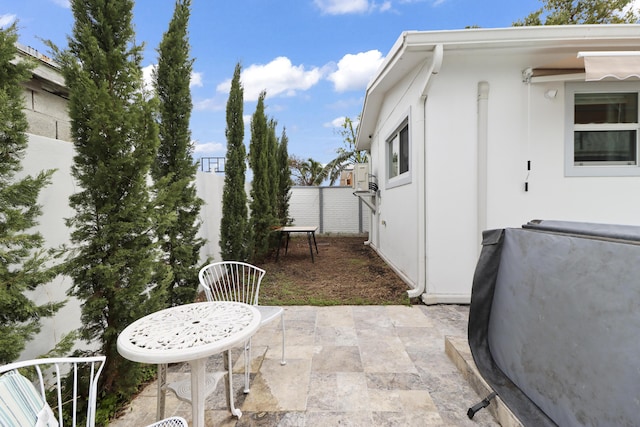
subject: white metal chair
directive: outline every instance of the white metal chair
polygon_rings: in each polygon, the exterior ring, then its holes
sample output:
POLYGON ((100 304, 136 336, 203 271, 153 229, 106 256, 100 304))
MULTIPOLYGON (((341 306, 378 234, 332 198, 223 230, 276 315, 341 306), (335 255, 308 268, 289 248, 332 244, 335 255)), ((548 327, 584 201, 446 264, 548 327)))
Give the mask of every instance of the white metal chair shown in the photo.
MULTIPOLYGON (((284 311, 282 307, 274 306, 265 306, 259 305, 259 294, 261 282, 266 272, 258 267, 244 262, 224 261, 210 264, 202 268, 199 273, 199 280, 208 301, 234 301, 254 305, 261 312, 261 326, 280 317, 282 332, 282 346, 281 365, 285 365, 285 336, 284 311)), ((249 381, 251 354, 251 338, 245 345, 244 351, 245 369, 245 393, 249 393, 249 381)))
MULTIPOLYGON (((77 427, 77 410, 86 399, 86 427, 95 427, 95 422, 98 378, 102 371, 106 360, 105 356, 83 357, 44 358, 16 362, 0 367, 0 426, 23 426, 52 427, 63 426, 63 405, 71 405, 71 427, 77 427), (72 395, 62 395, 64 380, 68 374, 72 377, 72 395), (88 369, 88 383, 86 391, 81 389, 79 369, 88 369), (47 394, 52 395, 51 400, 47 402, 47 394), (56 404, 50 406, 54 399, 56 404)), ((148 427, 188 427, 187 421, 180 417, 172 417, 154 423, 148 427)))
POLYGON ((81 399, 86 399, 87 403, 86 416, 86 426, 91 427, 95 426, 95 416, 98 378, 104 366, 105 356, 86 357, 46 358, 16 362, 0 367, 0 425, 11 425, 53 426, 62 425, 63 405, 71 405, 71 412, 72 416, 71 425, 75 427, 77 422, 76 418, 77 408, 82 405, 81 399), (73 396, 62 396, 62 387, 63 381, 67 374, 73 374, 73 396), (85 365, 89 372, 89 382, 86 390, 77 390, 80 386, 78 373, 85 365), (55 405, 50 406, 46 399, 46 392, 50 390, 55 390, 55 405))

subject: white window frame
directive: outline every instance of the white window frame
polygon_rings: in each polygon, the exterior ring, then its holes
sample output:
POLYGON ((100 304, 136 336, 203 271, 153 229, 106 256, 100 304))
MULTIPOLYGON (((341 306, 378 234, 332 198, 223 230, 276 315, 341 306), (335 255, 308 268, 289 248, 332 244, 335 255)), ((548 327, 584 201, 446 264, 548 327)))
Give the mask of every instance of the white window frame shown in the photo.
POLYGON ((640 108, 640 82, 612 82, 580 83, 566 82, 565 87, 565 176, 587 177, 602 176, 640 176, 640 116, 635 123, 615 124, 575 124, 575 93, 637 93, 640 108), (635 164, 629 165, 622 164, 580 165, 575 165, 574 138, 574 131, 589 130, 636 130, 636 155, 635 164))
POLYGON ((384 148, 385 152, 385 166, 386 188, 392 188, 408 184, 412 182, 412 153, 410 117, 408 113, 395 128, 393 132, 385 139, 385 144, 384 148), (406 127, 407 129, 407 139, 408 137, 407 150, 408 162, 407 166, 408 170, 393 177, 390 176, 392 159, 391 150, 394 139, 399 138, 400 132, 406 127))

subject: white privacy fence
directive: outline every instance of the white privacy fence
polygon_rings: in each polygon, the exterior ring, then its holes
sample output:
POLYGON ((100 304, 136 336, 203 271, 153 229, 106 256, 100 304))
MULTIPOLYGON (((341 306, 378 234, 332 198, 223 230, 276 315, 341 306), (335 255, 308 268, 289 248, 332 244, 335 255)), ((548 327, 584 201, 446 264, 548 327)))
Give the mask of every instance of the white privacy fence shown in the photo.
POLYGON ((293 187, 291 193, 289 215, 293 220, 293 225, 317 225, 320 233, 353 234, 361 234, 369 231, 369 221, 368 208, 354 195, 352 187, 302 187, 293 187))
MULTIPOLYGON (((70 233, 64 221, 75 214, 69 206, 68 199, 77 189, 70 172, 74 154, 73 143, 29 134, 29 146, 23 160, 24 174, 34 175, 43 170, 55 169, 51 184, 42 190, 39 201, 43 208, 37 229, 45 238, 45 248, 56 248, 69 243, 70 233)), ((350 234, 366 233, 369 228, 367 210, 349 187, 294 187, 291 192, 290 215, 295 225, 310 225, 319 227, 319 233, 350 234)), ((197 193, 205 202, 201 210, 201 225, 200 234, 207 242, 201 251, 202 259, 219 260, 220 221, 222 213, 223 174, 198 172, 196 179, 197 193)), ((80 326, 80 308, 77 300, 69 297, 69 302, 52 318, 44 318, 41 333, 30 343, 22 354, 22 358, 35 358, 49 351, 62 336, 80 326)), ((71 283, 69 277, 58 277, 53 282, 38 288, 31 297, 38 304, 67 299, 66 293, 71 283)))

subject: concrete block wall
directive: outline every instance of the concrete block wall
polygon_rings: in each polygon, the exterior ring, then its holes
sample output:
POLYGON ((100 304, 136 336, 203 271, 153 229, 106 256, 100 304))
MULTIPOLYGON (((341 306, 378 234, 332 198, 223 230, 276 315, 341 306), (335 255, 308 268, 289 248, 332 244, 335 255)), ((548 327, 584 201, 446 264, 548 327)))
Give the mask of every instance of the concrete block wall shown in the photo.
POLYGON ((71 141, 70 126, 70 121, 67 112, 67 100, 62 97, 44 90, 39 86, 38 82, 32 81, 27 84, 23 87, 24 111, 29 124, 29 132, 32 134, 65 141, 71 141))
POLYGON ((306 187, 292 187, 291 194, 289 213, 294 225, 317 225, 320 233, 353 234, 361 234, 369 231, 369 216, 366 208, 358 197, 354 197, 352 187, 306 187))

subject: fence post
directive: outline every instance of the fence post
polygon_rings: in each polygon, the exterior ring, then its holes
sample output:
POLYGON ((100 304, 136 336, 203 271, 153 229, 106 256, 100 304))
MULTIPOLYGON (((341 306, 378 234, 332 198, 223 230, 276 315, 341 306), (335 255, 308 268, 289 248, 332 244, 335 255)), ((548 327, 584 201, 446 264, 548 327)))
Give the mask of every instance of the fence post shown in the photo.
POLYGON ((324 213, 323 192, 323 188, 322 187, 318 187, 319 193, 319 233, 322 234, 324 229, 323 225, 324 213))
POLYGON ((362 203, 363 205, 362 199, 358 197, 358 223, 359 233, 361 234, 364 232, 363 227, 363 212, 362 203))

